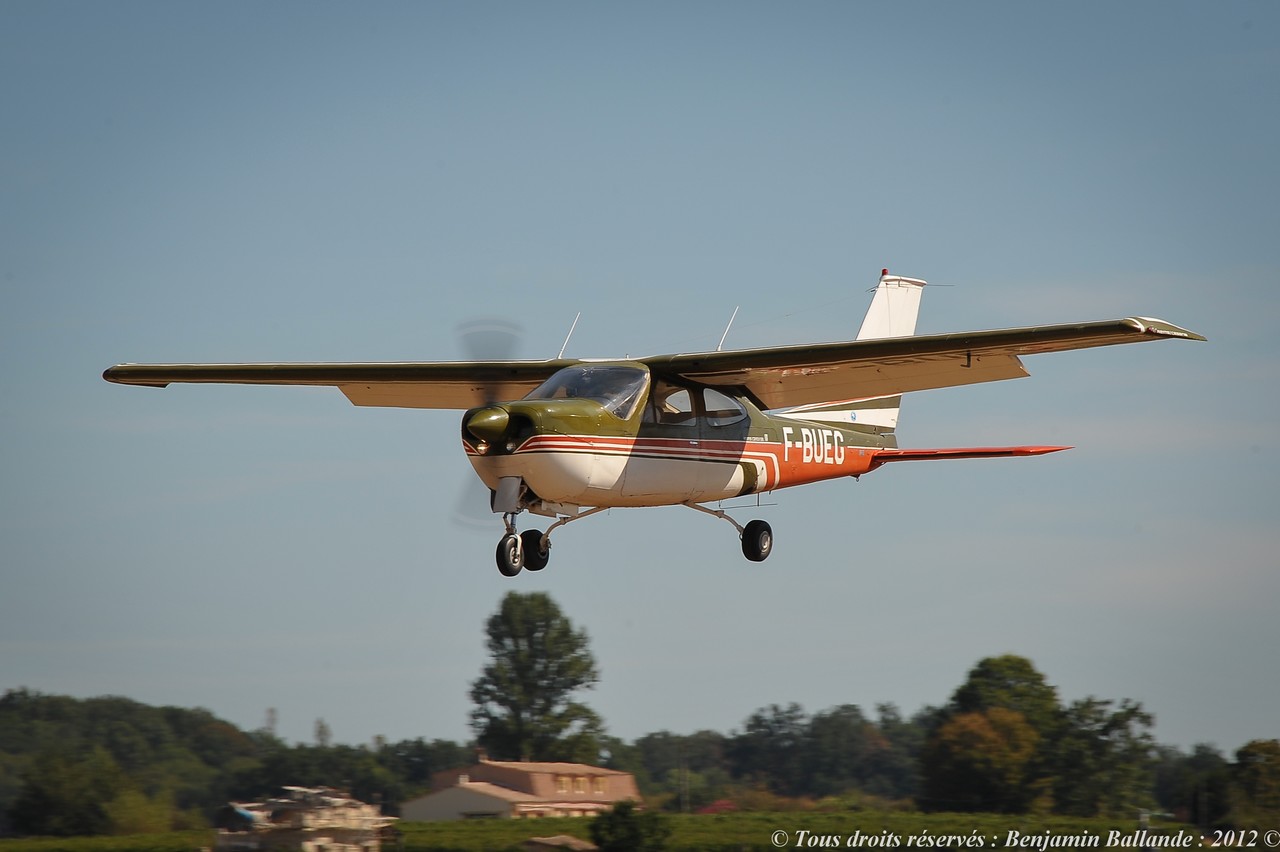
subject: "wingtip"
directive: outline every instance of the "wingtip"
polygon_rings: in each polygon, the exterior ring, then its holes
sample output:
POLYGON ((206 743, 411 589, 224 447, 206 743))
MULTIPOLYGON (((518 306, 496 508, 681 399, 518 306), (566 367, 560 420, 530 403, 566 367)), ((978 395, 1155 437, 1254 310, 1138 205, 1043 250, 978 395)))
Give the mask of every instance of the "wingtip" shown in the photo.
POLYGON ((163 388, 168 386, 169 382, 148 381, 129 378, 130 367, 137 365, 119 364, 108 368, 102 373, 102 377, 105 381, 118 384, 163 388))
POLYGON ((1198 333, 1157 318, 1147 317, 1132 317, 1128 319, 1137 326, 1141 332, 1159 337, 1178 338, 1199 341, 1207 341, 1206 337, 1198 333))

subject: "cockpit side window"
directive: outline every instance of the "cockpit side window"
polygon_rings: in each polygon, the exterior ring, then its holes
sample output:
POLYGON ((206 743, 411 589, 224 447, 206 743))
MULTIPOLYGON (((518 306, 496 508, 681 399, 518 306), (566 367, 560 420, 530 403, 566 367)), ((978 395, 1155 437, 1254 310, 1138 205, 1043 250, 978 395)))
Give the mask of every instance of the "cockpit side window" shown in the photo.
POLYGON ((747 412, 739 401, 713 388, 704 388, 703 395, 706 422, 713 427, 724 426, 739 422, 747 417, 747 412))
POLYGON ((643 422, 677 426, 686 425, 691 426, 695 425, 695 405, 693 395, 689 389, 663 382, 656 382, 650 395, 650 399, 644 413, 643 422))

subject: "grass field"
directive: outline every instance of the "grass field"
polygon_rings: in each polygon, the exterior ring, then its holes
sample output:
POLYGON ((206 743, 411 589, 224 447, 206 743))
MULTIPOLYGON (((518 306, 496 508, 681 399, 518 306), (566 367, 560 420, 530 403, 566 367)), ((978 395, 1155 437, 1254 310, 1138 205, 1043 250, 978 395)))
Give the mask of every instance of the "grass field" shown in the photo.
MULTIPOLYGON (((848 811, 844 812, 766 812, 713 815, 677 815, 670 817, 673 832, 667 847, 672 852, 775 852, 780 849, 841 848, 919 850, 954 849, 1005 849, 1010 831, 1020 832, 1023 841, 1015 847, 1042 851, 1047 831, 1049 839, 1098 838, 1096 848, 1105 848, 1111 830, 1128 839, 1137 831, 1136 820, 1105 820, 981 814, 924 814, 882 811, 848 811)), ((465 822, 400 824, 403 852, 510 852, 530 837, 566 834, 589 839, 587 819, 562 818, 532 821, 496 820, 465 822)), ((194 832, 118 837, 0 839, 0 852, 190 852, 213 844, 213 832, 194 832)), ((1187 825, 1153 823, 1152 833, 1195 832, 1187 825)), ((1198 833, 1189 848, 1199 849, 1198 833)), ((1129 842, 1128 848, 1138 849, 1144 844, 1129 842)))

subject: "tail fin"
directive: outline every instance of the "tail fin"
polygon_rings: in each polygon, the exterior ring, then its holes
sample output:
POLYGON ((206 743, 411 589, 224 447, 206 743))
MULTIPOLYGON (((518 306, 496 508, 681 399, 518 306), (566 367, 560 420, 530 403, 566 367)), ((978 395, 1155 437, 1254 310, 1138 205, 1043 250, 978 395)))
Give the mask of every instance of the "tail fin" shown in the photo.
MULTIPOLYGON (((911 336, 915 331, 924 281, 892 275, 884 268, 856 339, 861 340, 911 336)), ((901 396, 839 401, 801 406, 787 411, 785 415, 801 419, 865 427, 870 431, 880 434, 892 433, 897 425, 901 396)))
POLYGON ((893 276, 885 269, 874 292, 873 298, 856 339, 860 340, 910 336, 914 334, 918 315, 922 291, 926 283, 922 280, 893 276))

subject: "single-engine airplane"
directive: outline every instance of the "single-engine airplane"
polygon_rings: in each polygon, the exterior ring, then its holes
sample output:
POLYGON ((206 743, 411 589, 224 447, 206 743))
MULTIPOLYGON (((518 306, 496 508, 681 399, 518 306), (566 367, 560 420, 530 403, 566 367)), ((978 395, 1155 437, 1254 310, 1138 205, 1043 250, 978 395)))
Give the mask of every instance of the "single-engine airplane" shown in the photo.
POLYGON ((738 531, 745 558, 761 562, 772 552, 773 531, 763 519, 741 524, 707 504, 845 476, 857 478, 890 462, 1039 455, 1069 448, 1040 446, 898 449, 895 433, 902 393, 1025 377, 1022 355, 1167 339, 1206 340, 1203 336, 1158 319, 1135 317, 1103 321, 921 336, 913 336, 924 282, 883 271, 857 337, 854 341, 606 360, 573 359, 367 363, 123 364, 106 369, 104 379, 121 384, 162 387, 174 382, 334 386, 359 406, 462 409, 461 444, 477 475, 490 490, 490 509, 501 516, 505 531, 496 550, 497 567, 504 576, 543 569, 549 560, 552 530, 610 508, 681 504, 730 522, 738 531), (546 530, 517 531, 516 516, 525 511, 552 519, 546 530))

